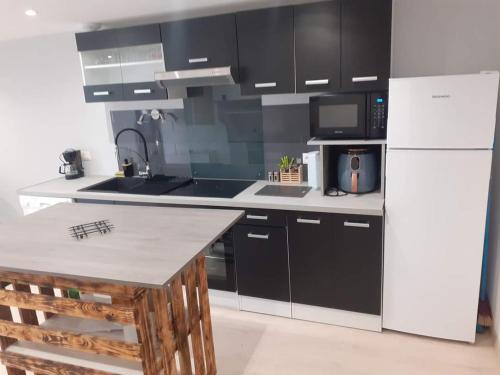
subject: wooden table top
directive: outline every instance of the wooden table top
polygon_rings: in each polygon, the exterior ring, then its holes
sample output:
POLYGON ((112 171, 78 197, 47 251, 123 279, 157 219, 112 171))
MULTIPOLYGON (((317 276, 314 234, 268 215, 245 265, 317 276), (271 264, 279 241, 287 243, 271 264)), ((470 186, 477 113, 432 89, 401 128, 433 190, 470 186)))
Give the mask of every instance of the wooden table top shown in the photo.
POLYGON ((84 204, 62 203, 5 224, 0 225, 0 270, 71 277, 79 279, 120 283, 134 286, 161 287, 168 283, 179 271, 238 221, 244 212, 239 210, 196 209, 190 208, 122 206, 118 205, 84 204), (110 233, 104 234, 95 233, 86 238, 78 240, 70 236, 69 227, 101 220, 109 220, 115 227, 110 233))

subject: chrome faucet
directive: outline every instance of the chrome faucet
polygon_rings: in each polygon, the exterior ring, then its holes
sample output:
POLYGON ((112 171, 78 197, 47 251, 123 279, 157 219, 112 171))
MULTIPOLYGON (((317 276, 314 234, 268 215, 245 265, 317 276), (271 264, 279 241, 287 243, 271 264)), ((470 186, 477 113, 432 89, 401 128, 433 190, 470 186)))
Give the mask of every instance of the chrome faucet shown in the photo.
POLYGON ((115 145, 118 151, 118 140, 121 134, 125 132, 130 131, 135 132, 140 137, 142 141, 144 146, 145 160, 144 159, 145 165, 145 171, 139 171, 139 176, 144 177, 148 179, 152 178, 152 174, 150 166, 148 151, 147 144, 146 140, 143 134, 139 131, 133 128, 126 128, 118 132, 118 133, 115 138, 115 145))

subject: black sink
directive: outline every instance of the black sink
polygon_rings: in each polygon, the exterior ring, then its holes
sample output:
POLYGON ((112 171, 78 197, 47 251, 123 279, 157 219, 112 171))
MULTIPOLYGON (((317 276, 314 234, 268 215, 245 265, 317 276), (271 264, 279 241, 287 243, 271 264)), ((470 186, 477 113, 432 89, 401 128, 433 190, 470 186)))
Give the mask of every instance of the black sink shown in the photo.
POLYGON ((168 176, 155 176, 151 179, 137 178, 138 177, 113 178, 97 184, 81 189, 79 191, 102 192, 122 193, 129 194, 152 195, 160 195, 165 194, 175 189, 191 182, 191 178, 168 176))

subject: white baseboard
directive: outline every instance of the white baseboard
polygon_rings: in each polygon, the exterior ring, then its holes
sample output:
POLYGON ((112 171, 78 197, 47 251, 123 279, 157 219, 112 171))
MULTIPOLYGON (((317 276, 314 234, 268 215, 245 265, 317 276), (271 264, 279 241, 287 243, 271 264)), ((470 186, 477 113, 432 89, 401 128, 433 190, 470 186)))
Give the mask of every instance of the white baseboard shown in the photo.
POLYGON ((300 304, 292 303, 292 318, 341 326, 366 330, 380 332, 382 331, 382 316, 347 311, 320 307, 300 304))
POLYGON ((271 300, 252 297, 239 295, 239 300, 240 310, 260 313, 291 318, 291 302, 286 302, 271 300))
POLYGON ((239 310, 239 305, 238 296, 236 292, 222 291, 221 290, 209 289, 209 297, 210 305, 220 306, 236 310, 239 310))

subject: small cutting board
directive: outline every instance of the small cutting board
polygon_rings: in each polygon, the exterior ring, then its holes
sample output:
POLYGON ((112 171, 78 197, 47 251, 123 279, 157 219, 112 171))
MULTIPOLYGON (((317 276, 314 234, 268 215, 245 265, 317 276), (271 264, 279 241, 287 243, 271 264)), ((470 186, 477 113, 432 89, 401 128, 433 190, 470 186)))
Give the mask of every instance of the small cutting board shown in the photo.
POLYGON ((308 186, 295 186, 273 185, 267 185, 255 193, 255 195, 287 197, 300 198, 304 197, 312 188, 308 186))

